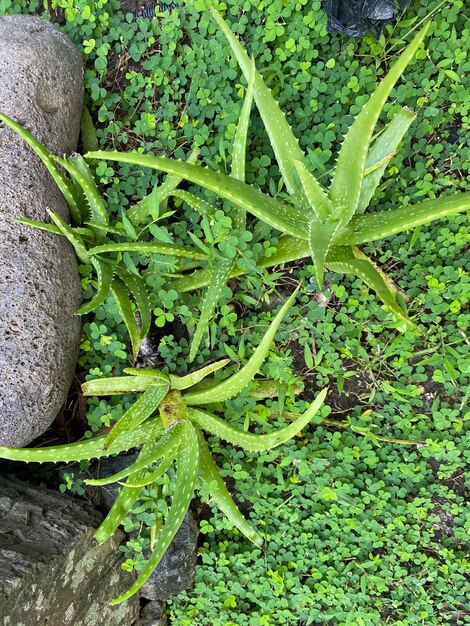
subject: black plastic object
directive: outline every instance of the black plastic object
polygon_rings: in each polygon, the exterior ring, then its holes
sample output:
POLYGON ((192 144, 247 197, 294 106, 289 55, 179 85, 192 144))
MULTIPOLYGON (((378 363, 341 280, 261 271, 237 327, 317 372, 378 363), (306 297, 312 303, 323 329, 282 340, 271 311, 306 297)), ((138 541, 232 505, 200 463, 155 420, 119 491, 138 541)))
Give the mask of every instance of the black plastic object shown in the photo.
POLYGON ((367 31, 371 31, 376 39, 379 37, 383 26, 392 21, 399 13, 407 8, 410 4, 412 0, 323 0, 323 5, 328 18, 328 31, 337 31, 352 37, 360 38, 364 36, 367 31))

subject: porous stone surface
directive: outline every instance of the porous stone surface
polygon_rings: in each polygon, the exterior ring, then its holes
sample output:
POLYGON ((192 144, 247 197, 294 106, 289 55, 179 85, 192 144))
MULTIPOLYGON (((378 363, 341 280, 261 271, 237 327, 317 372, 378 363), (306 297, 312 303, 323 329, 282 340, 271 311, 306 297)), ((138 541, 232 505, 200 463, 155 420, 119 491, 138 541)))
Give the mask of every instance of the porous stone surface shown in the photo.
POLYGON ((124 536, 118 532, 100 547, 94 539, 94 531, 101 521, 101 515, 81 502, 47 489, 29 485, 10 477, 0 477, 0 624, 6 626, 140 626, 138 597, 134 596, 128 601, 113 607, 109 605, 109 601, 126 590, 131 584, 130 576, 120 568, 121 558, 118 546, 124 536))
MULTIPOLYGON (((71 246, 63 237, 18 224, 12 218, 27 218, 40 221, 49 221, 47 210, 53 210, 65 219, 69 218, 67 205, 44 165, 20 137, 0 123, 0 444, 12 447, 25 445, 44 432, 53 421, 65 399, 72 379, 78 353, 80 334, 80 320, 74 313, 80 304, 81 290, 75 255, 71 246)), ((69 153, 76 149, 83 95, 83 77, 81 57, 70 41, 54 26, 34 16, 11 15, 0 17, 0 110, 24 126, 55 154, 69 153)))

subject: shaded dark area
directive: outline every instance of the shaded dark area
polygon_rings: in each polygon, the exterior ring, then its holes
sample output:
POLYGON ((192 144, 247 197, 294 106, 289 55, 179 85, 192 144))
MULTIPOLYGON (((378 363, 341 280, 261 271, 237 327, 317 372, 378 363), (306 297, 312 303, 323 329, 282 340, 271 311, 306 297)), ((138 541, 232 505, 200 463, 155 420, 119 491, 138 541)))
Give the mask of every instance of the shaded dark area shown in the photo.
POLYGON ((328 32, 336 31, 351 37, 362 38, 370 30, 376 39, 380 36, 382 28, 399 16, 400 12, 404 11, 411 4, 411 0, 323 0, 323 6, 328 18, 328 32))

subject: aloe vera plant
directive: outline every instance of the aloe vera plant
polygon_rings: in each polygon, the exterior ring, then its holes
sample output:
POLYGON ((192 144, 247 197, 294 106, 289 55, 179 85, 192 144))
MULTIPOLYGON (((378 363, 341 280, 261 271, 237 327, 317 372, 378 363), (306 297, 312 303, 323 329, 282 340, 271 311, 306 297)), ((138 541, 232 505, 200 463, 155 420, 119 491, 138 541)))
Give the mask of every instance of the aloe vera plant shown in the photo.
MULTIPOLYGON (((129 209, 128 216, 122 216, 123 225, 111 227, 105 202, 99 193, 90 168, 81 155, 77 154, 67 157, 59 157, 54 155, 19 124, 4 114, 0 113, 0 120, 21 136, 42 160, 67 201, 74 226, 69 225, 57 213, 49 212, 52 223, 44 223, 26 219, 16 220, 21 223, 66 237, 72 245, 79 260, 83 263, 91 265, 95 273, 97 286, 94 296, 77 310, 76 315, 85 315, 100 306, 111 292, 130 335, 133 355, 137 356, 140 344, 149 331, 151 322, 151 308, 145 283, 136 268, 128 269, 122 261, 124 253, 134 252, 146 255, 159 254, 200 262, 206 260, 207 255, 196 249, 167 243, 140 241, 136 229, 148 218, 161 219, 159 209, 181 181, 182 177, 168 176, 161 186, 156 185, 151 193, 129 209), (111 235, 118 238, 113 242, 107 238, 111 235), (138 322, 135 313, 136 309, 140 313, 138 322)), ((199 152, 194 150, 187 162, 194 162, 199 152)))
MULTIPOLYGON (((429 24, 422 29, 404 50, 357 117, 344 138, 329 187, 325 188, 308 169, 305 156, 276 101, 240 43, 218 12, 211 7, 212 15, 226 36, 235 57, 249 85, 233 151, 233 164, 231 176, 202 167, 165 158, 133 153, 103 152, 89 152, 86 157, 131 163, 163 171, 175 176, 180 176, 217 194, 243 213, 247 211, 283 233, 275 254, 259 262, 263 267, 312 256, 319 286, 323 280, 324 269, 360 277, 404 325, 414 326, 408 316, 405 301, 390 279, 357 246, 399 233, 470 208, 470 192, 459 193, 385 211, 366 212, 369 204, 390 160, 416 115, 405 107, 395 115, 382 131, 374 136, 374 131, 382 109, 393 88, 425 37, 429 24), (260 192, 243 181, 243 169, 247 121, 253 97, 268 134, 287 190, 290 195, 289 201, 283 201, 260 192)), ((225 280, 240 273, 233 263, 227 262, 218 272, 205 268, 177 280, 172 286, 181 292, 209 285, 201 320, 207 322, 225 280)), ((193 346, 193 357, 202 332, 199 328, 193 346)))
POLYGON ((35 449, 17 449, 0 447, 0 457, 24 462, 68 462, 114 455, 137 446, 142 446, 137 460, 128 468, 108 478, 85 481, 92 486, 126 481, 110 512, 96 532, 96 540, 101 544, 112 535, 136 502, 144 488, 158 479, 175 463, 177 467, 171 504, 163 527, 158 531, 152 555, 129 590, 113 600, 112 604, 120 603, 136 593, 157 566, 180 526, 187 511, 196 488, 201 485, 232 523, 251 541, 261 547, 263 542, 259 534, 243 516, 234 502, 213 459, 203 433, 208 432, 248 451, 261 451, 273 448, 287 441, 304 428, 319 410, 326 396, 326 389, 322 390, 307 410, 286 426, 268 434, 253 434, 239 429, 203 408, 214 403, 220 403, 239 394, 253 378, 265 359, 278 327, 295 297, 295 292, 274 317, 263 338, 247 363, 235 373, 220 382, 212 381, 208 386, 199 384, 206 376, 227 365, 228 360, 218 361, 185 376, 180 377, 153 369, 127 369, 124 376, 89 381, 83 385, 83 393, 88 396, 139 393, 138 399, 106 435, 68 445, 35 449))

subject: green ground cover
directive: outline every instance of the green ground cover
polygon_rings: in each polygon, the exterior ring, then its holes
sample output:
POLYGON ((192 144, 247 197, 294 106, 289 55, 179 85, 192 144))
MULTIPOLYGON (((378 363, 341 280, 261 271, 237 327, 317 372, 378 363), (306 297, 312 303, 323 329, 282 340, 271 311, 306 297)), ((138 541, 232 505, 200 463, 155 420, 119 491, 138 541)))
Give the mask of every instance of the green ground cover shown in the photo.
MULTIPOLYGON (((188 362, 189 340, 199 317, 203 291, 180 293, 172 285, 175 263, 167 257, 125 254, 126 265, 143 267, 156 322, 153 335, 158 362, 170 373, 183 373, 216 357, 231 357, 233 372, 246 361, 264 333, 273 313, 301 281, 301 292, 284 320, 262 369, 263 376, 278 381, 278 395, 261 402, 255 397, 256 387, 227 402, 225 417, 239 428, 283 427, 281 412, 300 413, 321 387, 330 386, 323 422, 305 429, 299 437, 269 453, 247 453, 211 440, 212 449, 238 503, 266 541, 263 550, 254 547, 208 502, 201 512, 202 541, 194 588, 171 600, 170 621, 178 626, 376 625, 470 624, 468 474, 469 448, 468 377, 468 233, 464 214, 368 246, 367 251, 410 297, 410 315, 425 335, 398 331, 396 322, 362 283, 327 271, 321 292, 309 261, 250 273, 227 286, 193 364, 188 362)), ((384 108, 383 123, 405 104, 419 114, 387 169, 375 202, 383 209, 469 188, 468 20, 462 2, 417 1, 397 25, 387 27, 381 39, 356 41, 326 32, 326 19, 318 2, 255 2, 217 5, 256 58, 258 67, 298 135, 312 171, 327 181, 344 133, 410 35, 429 14, 436 12, 425 44, 384 108)), ((226 42, 199 0, 153 19, 135 18, 116 1, 66 0, 46 3, 0 0, 0 14, 49 11, 85 55, 86 103, 94 119, 100 149, 136 149, 182 159, 199 146, 201 160, 214 169, 230 172, 232 144, 246 85, 230 55, 226 42)), ((128 334, 112 296, 85 320, 79 369, 87 379, 121 372, 132 360, 128 334)), ((131 165, 97 162, 96 170, 110 208, 113 225, 125 222, 122 210, 150 191, 156 174, 131 165)), ((275 196, 280 175, 261 121, 252 111, 246 180, 275 196)), ((195 246, 188 231, 207 243, 208 234, 195 211, 181 201, 167 205, 172 214, 158 220, 151 235, 160 241, 195 246)), ((129 397, 89 400, 88 421, 92 433, 119 418, 132 402, 129 397)), ((245 267, 250 268, 263 252, 260 240, 277 245, 276 232, 258 220, 250 225, 255 244, 243 247, 245 267)), ((167 504, 162 496, 127 522, 127 529, 153 524, 167 504)), ((80 266, 86 298, 91 296, 94 278, 88 265, 80 266)), ((129 569, 142 560, 131 543, 126 552, 129 569)), ((226 235, 222 218, 216 238, 226 235)))

